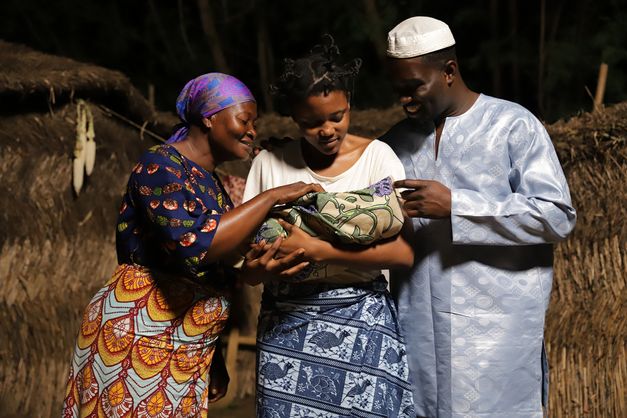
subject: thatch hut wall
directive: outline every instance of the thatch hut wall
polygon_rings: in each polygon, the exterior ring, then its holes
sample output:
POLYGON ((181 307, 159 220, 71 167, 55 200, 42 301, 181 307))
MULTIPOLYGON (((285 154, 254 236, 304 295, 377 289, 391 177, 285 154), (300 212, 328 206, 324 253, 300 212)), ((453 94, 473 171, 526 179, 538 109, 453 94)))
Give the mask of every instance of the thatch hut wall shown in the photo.
POLYGON ((627 103, 622 103, 599 112, 584 114, 548 127, 568 178, 574 205, 578 212, 577 226, 571 238, 556 247, 554 288, 547 318, 547 346, 551 368, 550 417, 627 417, 627 274, 627 195, 624 188, 627 183, 627 103))
POLYGON ((115 220, 120 199, 131 168, 141 151, 154 143, 147 139, 141 140, 139 131, 104 112, 99 105, 105 105, 139 124, 153 117, 153 110, 122 74, 102 68, 40 53, 0 41, 0 204, 1 221, 0 252, 0 415, 7 417, 50 417, 59 415, 72 350, 84 307, 95 292, 112 272, 116 264, 114 240, 115 220), (86 179, 79 196, 72 191, 72 160, 76 131, 76 99, 86 99, 94 117, 97 151, 94 173, 86 179))

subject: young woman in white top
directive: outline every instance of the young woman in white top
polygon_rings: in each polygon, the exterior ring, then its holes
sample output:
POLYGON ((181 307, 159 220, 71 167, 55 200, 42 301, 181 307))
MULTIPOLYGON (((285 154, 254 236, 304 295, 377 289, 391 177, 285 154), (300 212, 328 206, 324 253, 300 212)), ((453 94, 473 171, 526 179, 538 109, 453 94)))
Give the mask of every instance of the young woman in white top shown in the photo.
MULTIPOLYGON (((257 416, 303 417, 354 416, 367 417, 415 417, 403 339, 400 334, 395 307, 390 297, 381 269, 410 267, 413 262, 413 249, 400 235, 364 248, 343 247, 311 237, 299 228, 285 225, 289 233, 287 238, 277 240, 272 246, 257 245, 247 254, 245 268, 248 277, 265 282, 258 334, 257 416), (300 282, 271 273, 273 260, 301 249, 303 262, 341 264, 356 273, 350 283, 337 283, 329 276, 325 283, 307 280, 300 282)), ((244 194, 245 201, 270 188, 297 181, 319 183, 326 191, 341 192, 365 188, 388 176, 396 180, 405 178, 403 166, 389 146, 381 142, 348 133, 350 117, 350 88, 361 64, 360 59, 341 66, 336 61, 340 52, 328 35, 309 55, 295 61, 286 60, 285 69, 274 89, 283 107, 299 126, 302 137, 272 151, 263 151, 254 159, 244 194)))

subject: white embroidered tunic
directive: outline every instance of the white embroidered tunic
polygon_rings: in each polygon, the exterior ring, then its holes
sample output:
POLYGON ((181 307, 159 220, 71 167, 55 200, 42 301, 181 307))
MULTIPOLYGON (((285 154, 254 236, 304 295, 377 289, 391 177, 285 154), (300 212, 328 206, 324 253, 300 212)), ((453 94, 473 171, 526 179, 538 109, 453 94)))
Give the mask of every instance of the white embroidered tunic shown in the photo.
POLYGON ((527 110, 516 104, 481 94, 472 107, 462 115, 446 119, 436 160, 434 125, 422 126, 410 120, 404 120, 391 129, 383 138, 395 151, 403 163, 408 178, 437 180, 452 190, 452 213, 450 219, 436 220, 414 218, 416 261, 409 278, 405 275, 393 276, 391 282, 397 300, 402 329, 407 342, 410 371, 414 386, 414 397, 419 416, 502 418, 542 417, 542 403, 546 396, 547 370, 543 348, 544 319, 552 283, 552 244, 565 238, 574 227, 576 218, 566 181, 549 136, 540 122, 527 110))

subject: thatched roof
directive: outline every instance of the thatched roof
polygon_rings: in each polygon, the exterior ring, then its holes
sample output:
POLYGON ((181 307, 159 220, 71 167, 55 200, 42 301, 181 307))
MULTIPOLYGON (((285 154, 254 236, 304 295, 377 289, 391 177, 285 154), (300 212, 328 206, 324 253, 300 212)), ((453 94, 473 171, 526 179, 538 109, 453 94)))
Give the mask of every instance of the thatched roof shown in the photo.
POLYGON ((122 73, 90 64, 78 62, 71 59, 42 53, 23 46, 0 40, 0 111, 16 113, 26 110, 36 110, 48 109, 65 104, 77 98, 89 99, 107 106, 135 120, 154 120, 154 110, 147 101, 122 73))
POLYGON ((568 178, 574 204, 578 211, 578 220, 574 235, 588 240, 600 240, 614 236, 620 237, 623 242, 627 241, 627 211, 625 207, 626 193, 623 186, 627 180, 627 101, 609 107, 599 112, 584 113, 556 123, 547 127, 568 178))
POLYGON ((618 163, 623 162, 627 159, 627 102, 623 102, 608 107, 602 111, 596 112, 584 113, 568 119, 559 121, 547 127, 563 165, 568 169, 570 165, 578 161, 589 159, 618 163))

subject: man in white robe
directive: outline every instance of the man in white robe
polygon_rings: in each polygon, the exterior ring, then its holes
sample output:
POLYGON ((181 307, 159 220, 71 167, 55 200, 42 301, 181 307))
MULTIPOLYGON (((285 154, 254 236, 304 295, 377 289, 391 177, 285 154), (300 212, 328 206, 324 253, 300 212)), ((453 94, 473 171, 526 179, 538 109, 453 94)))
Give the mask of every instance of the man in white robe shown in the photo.
POLYGON ((408 117, 393 127, 383 138, 397 154, 405 167, 407 179, 396 183, 396 187, 403 188, 404 206, 414 223, 415 264, 410 274, 393 274, 391 284, 397 299, 401 324, 407 343, 407 354, 414 387, 414 397, 419 417, 541 418, 547 395, 548 372, 543 343, 544 321, 552 284, 552 244, 565 239, 574 227, 576 218, 566 181, 549 136, 541 123, 527 110, 517 104, 473 92, 463 83, 455 54, 455 42, 448 26, 439 20, 425 17, 414 17, 401 23, 388 34, 388 51, 390 75, 408 117))

